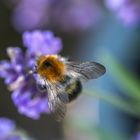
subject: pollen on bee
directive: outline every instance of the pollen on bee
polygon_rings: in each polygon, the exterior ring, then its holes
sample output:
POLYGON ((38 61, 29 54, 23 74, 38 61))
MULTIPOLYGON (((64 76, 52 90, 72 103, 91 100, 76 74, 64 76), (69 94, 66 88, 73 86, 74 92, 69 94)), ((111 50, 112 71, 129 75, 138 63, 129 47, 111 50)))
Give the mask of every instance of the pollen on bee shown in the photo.
POLYGON ((63 62, 58 59, 60 58, 56 55, 49 55, 45 56, 40 56, 38 59, 37 66, 38 64, 37 69, 37 71, 41 76, 46 78, 48 80, 52 82, 56 82, 62 79, 64 74, 65 68, 65 66, 63 62))

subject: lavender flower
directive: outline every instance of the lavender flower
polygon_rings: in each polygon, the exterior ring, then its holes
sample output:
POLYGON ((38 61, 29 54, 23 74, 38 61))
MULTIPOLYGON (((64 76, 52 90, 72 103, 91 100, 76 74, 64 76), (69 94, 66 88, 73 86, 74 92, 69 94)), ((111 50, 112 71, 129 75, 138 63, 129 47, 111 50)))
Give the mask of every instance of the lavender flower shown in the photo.
POLYGON ((0 118, 0 138, 3 137, 8 134, 12 132, 13 130, 14 132, 15 126, 14 122, 6 118, 0 118))
POLYGON ((53 22, 56 23, 56 27, 58 27, 62 29, 64 31, 68 32, 72 31, 75 32, 75 30, 78 31, 83 31, 89 28, 93 25, 97 24, 101 16, 101 8, 100 10, 99 6, 95 0, 81 0, 83 1, 76 0, 64 1, 62 0, 61 3, 57 3, 54 7, 55 10, 51 11, 53 12, 52 17, 53 22))
POLYGON ((19 48, 18 47, 12 48, 8 48, 7 51, 9 58, 10 56, 10 61, 5 61, 7 60, 0 61, 0 77, 4 79, 9 88, 12 92, 12 99, 15 105, 17 106, 19 113, 23 114, 34 119, 39 119, 41 114, 44 113, 49 113, 48 104, 47 93, 45 90, 43 93, 39 91, 37 87, 36 86, 36 82, 35 78, 31 75, 28 74, 29 70, 33 69, 35 61, 37 56, 41 54, 54 54, 58 53, 61 49, 62 48, 60 39, 53 36, 53 33, 49 31, 45 31, 43 32, 39 31, 35 31, 33 32, 25 32, 23 35, 23 41, 26 46, 27 49, 25 53, 19 48))
POLYGON ((25 32, 23 35, 23 42, 26 48, 27 47, 29 51, 29 52, 36 55, 38 52, 38 55, 43 54, 52 54, 56 53, 55 54, 59 52, 62 47, 62 43, 60 39, 61 38, 55 37, 54 37, 53 33, 49 31, 43 31, 45 32, 37 31, 33 31, 35 32, 30 33, 32 32, 25 32))
POLYGON ((23 31, 31 29, 47 27, 55 27, 62 30, 63 31, 71 32, 78 31, 83 31, 87 29, 93 25, 97 23, 97 22, 101 17, 101 9, 97 3, 96 0, 81 0, 83 1, 75 0, 66 0, 68 1, 63 0, 59 0, 59 2, 56 0, 48 1, 50 0, 35 0, 37 1, 31 0, 21 0, 23 1, 18 1, 13 10, 12 22, 15 28, 19 31, 23 31))
POLYGON ((0 118, 0 140, 22 140, 21 134, 15 134, 16 128, 14 121, 11 120, 7 118, 0 118))
POLYGON ((12 17, 12 22, 14 26, 18 31, 19 31, 23 30, 22 31, 30 29, 40 28, 44 26, 44 24, 48 24, 49 18, 49 6, 48 8, 49 4, 49 0, 21 0, 23 1, 17 2, 19 3, 15 6, 12 17))
POLYGON ((106 4, 108 8, 115 12, 120 19, 122 20, 125 25, 134 25, 140 21, 140 1, 138 0, 133 1, 135 0, 106 0, 106 4))
POLYGON ((135 140, 140 140, 140 134, 139 132, 136 136, 135 140))

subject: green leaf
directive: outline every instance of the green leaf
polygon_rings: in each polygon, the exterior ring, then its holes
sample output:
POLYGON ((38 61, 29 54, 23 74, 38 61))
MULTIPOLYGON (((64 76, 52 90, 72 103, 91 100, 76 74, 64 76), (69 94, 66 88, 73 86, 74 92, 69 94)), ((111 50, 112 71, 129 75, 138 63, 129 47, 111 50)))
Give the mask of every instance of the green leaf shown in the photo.
POLYGON ((112 94, 114 93, 109 93, 108 91, 104 91, 95 89, 86 89, 83 91, 86 95, 91 96, 94 98, 98 98, 99 99, 107 102, 124 111, 128 113, 137 117, 140 117, 140 112, 139 108, 136 108, 136 106, 116 95, 112 94))
POLYGON ((117 61, 115 57, 110 53, 106 51, 103 52, 104 56, 103 63, 105 64, 107 71, 107 73, 112 74, 110 75, 114 78, 113 79, 124 92, 134 99, 140 101, 140 81, 131 73, 121 64, 117 61))

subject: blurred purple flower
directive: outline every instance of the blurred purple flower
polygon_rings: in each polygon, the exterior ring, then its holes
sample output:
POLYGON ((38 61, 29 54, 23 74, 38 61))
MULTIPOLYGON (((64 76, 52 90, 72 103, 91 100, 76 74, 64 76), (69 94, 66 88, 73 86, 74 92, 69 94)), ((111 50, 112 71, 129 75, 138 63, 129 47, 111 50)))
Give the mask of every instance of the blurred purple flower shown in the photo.
POLYGON ((44 24, 48 24, 49 16, 49 0, 23 0, 19 2, 18 3, 15 7, 14 11, 13 12, 12 18, 12 22, 15 28, 19 31, 24 31, 26 30, 40 28, 44 26, 44 24))
POLYGON ((122 20, 125 25, 133 25, 137 24, 140 20, 140 1, 138 0, 105 0, 106 2, 107 7, 116 13, 118 17, 122 20))
POLYGON ((0 118, 0 137, 3 137, 8 134, 15 130, 15 124, 12 120, 5 118, 0 118))
POLYGON ((32 32, 25 32, 23 35, 23 42, 25 47, 27 47, 30 53, 34 54, 38 53, 38 55, 43 54, 54 54, 58 53, 61 49, 62 47, 62 43, 60 38, 56 37, 54 37, 53 33, 49 31, 45 31, 43 32, 39 31, 36 31, 32 32))
POLYGON ((52 1, 46 0, 35 0, 37 1, 31 0, 22 0, 15 5, 13 14, 12 19, 13 24, 16 29, 21 32, 26 30, 38 28, 48 27, 52 26, 64 31, 71 32, 76 31, 74 30, 81 31, 85 30, 87 29, 93 25, 97 23, 101 16, 101 9, 98 4, 96 0, 81 0, 83 1, 75 0, 66 0, 68 1, 62 0, 58 0, 60 1, 54 0, 50 0, 52 1))
POLYGON ((73 0, 65 1, 61 0, 61 3, 57 3, 54 5, 54 9, 56 9, 52 11, 52 20, 56 25, 56 27, 58 27, 65 31, 83 31, 87 29, 93 25, 98 23, 96 22, 100 19, 101 15, 101 10, 97 4, 97 2, 92 0, 83 0, 81 1, 77 0, 73 0))
POLYGON ((139 132, 136 136, 135 140, 140 140, 140 134, 139 132))
POLYGON ((4 79, 9 88, 12 92, 12 97, 14 104, 18 107, 18 111, 22 114, 23 114, 34 119, 39 119, 40 115, 43 113, 49 113, 47 96, 47 92, 46 91, 42 92, 40 92, 36 86, 35 78, 31 75, 28 74, 29 70, 33 69, 35 61, 37 56, 41 54, 55 54, 59 52, 61 50, 62 46, 60 39, 54 37, 52 32, 48 31, 40 32, 42 31, 36 31, 32 32, 27 32, 23 34, 23 41, 26 46, 27 50, 24 54, 21 49, 17 47, 13 48, 8 48, 7 51, 9 58, 10 56, 10 61, 5 61, 7 60, 0 61, 0 77, 4 79), (56 42, 58 41, 59 43, 56 42))
POLYGON ((16 129, 15 123, 11 120, 7 118, 0 118, 0 140, 22 140, 22 136, 21 138, 20 135, 16 134, 13 134, 16 129))

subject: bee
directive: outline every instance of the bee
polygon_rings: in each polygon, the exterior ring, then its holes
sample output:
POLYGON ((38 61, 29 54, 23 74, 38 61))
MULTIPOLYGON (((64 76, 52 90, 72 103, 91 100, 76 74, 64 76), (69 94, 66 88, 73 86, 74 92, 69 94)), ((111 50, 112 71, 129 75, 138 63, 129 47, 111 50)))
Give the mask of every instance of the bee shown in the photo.
POLYGON ((50 111, 53 115, 57 121, 61 121, 64 117, 66 113, 66 105, 78 97, 82 90, 82 85, 83 81, 86 81, 91 79, 95 79, 99 77, 104 74, 106 70, 104 66, 98 63, 94 62, 88 62, 90 61, 84 62, 80 62, 68 61, 67 59, 57 55, 43 55, 38 57, 35 68, 34 72, 38 74, 39 76, 39 81, 37 84, 40 90, 42 91, 47 90, 48 94, 48 103, 50 111))

